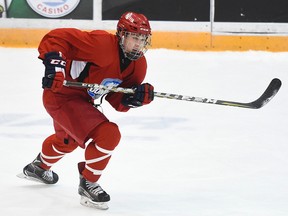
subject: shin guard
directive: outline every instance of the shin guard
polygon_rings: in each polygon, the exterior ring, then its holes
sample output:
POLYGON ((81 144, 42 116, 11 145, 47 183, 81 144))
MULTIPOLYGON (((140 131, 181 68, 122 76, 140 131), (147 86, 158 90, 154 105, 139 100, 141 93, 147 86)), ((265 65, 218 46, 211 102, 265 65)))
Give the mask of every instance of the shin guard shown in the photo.
POLYGON ((94 140, 87 145, 85 152, 85 167, 81 174, 82 174, 84 178, 92 182, 97 182, 100 177, 103 171, 107 165, 111 157, 113 151, 120 141, 121 135, 117 125, 111 122, 104 122, 98 126, 91 132, 90 137, 94 140))

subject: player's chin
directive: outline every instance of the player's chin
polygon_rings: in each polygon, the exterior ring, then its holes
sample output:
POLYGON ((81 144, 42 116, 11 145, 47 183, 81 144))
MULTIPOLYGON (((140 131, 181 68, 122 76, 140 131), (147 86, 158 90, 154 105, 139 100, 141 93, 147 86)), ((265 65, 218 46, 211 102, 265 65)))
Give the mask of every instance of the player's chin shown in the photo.
POLYGON ((131 60, 133 61, 134 59, 134 61, 137 60, 143 56, 144 56, 144 52, 136 50, 132 50, 131 52, 127 53, 127 57, 131 60))

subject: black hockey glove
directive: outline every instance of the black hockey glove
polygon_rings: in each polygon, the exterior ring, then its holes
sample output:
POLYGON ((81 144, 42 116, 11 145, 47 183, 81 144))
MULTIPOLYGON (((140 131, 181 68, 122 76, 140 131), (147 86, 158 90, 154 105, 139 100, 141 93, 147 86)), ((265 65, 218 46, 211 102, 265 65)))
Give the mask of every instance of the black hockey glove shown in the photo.
POLYGON ((122 99, 122 104, 125 106, 132 108, 140 107, 140 106, 148 104, 154 99, 154 88, 151 84, 147 83, 145 83, 140 85, 139 85, 134 88, 135 89, 135 93, 131 95, 132 94, 125 94, 122 99))
POLYGON ((57 92, 62 88, 64 79, 65 70, 66 62, 64 57, 63 57, 61 52, 50 52, 45 54, 45 60, 44 58, 43 63, 45 66, 45 74, 43 78, 42 79, 42 88, 51 88, 52 92, 57 92))

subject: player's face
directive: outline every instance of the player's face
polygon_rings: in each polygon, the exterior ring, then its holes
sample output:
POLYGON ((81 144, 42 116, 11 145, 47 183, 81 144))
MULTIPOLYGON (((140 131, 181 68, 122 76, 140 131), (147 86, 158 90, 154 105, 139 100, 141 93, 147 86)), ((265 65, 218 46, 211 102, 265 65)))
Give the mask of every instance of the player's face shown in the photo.
POLYGON ((147 36, 145 35, 130 33, 132 34, 127 34, 126 37, 124 44, 124 49, 125 47, 126 52, 140 51, 147 47, 147 36))
POLYGON ((151 40, 151 36, 150 35, 146 35, 128 32, 123 32, 123 33, 120 40, 120 45, 125 54, 128 59, 132 60, 136 60, 143 56, 144 54, 147 50, 150 45, 151 40))

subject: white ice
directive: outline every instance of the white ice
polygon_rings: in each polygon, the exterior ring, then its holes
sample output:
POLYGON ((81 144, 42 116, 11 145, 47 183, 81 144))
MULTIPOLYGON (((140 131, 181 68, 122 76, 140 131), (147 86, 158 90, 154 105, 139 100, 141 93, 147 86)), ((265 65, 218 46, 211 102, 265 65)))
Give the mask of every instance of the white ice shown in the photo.
POLYGON ((77 193, 78 185, 77 163, 83 159, 83 150, 79 148, 54 165, 53 170, 59 174, 61 180, 55 185, 43 185, 23 180, 16 177, 23 167, 34 159, 40 150, 43 139, 53 133, 51 120, 41 104, 41 80, 44 68, 40 60, 36 49, 24 49, 0 48, 1 75, 0 90, 0 134, 1 154, 0 203, 1 215, 6 216, 26 215, 33 216, 68 216, 91 215, 124 216, 288 216, 288 210, 288 88, 288 53, 254 52, 192 52, 161 50, 151 50, 147 51, 148 73, 145 81, 153 84, 156 91, 243 102, 249 102, 259 97, 274 77, 281 78, 283 85, 277 95, 263 108, 256 110, 157 98, 150 105, 132 110, 127 113, 119 113, 113 110, 106 101, 103 105, 104 112, 110 120, 118 124, 122 134, 122 139, 100 181, 101 186, 111 195, 110 208, 107 212, 80 206, 80 198, 77 193))

